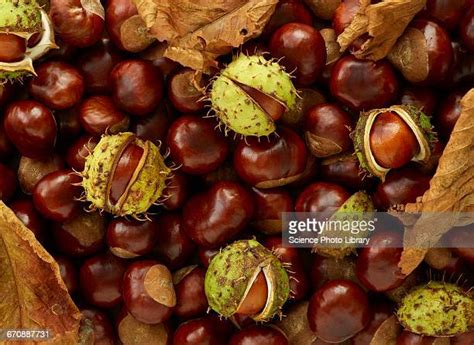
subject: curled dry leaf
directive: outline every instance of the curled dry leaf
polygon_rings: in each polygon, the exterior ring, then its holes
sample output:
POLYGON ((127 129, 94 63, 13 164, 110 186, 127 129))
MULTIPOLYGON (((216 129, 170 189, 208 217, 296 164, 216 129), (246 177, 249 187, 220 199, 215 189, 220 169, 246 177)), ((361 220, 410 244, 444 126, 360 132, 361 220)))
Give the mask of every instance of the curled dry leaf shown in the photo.
POLYGON ((327 20, 331 20, 332 19, 337 8, 343 0, 303 0, 311 9, 316 17, 327 20))
POLYGON ((169 330, 165 324, 155 324, 151 325, 140 322, 128 313, 120 322, 118 326, 118 334, 121 342, 125 345, 139 345, 144 344, 165 345, 169 344, 169 330))
POLYGON ((401 327, 395 315, 394 315, 384 321, 379 327, 375 333, 369 345, 396 345, 398 336, 401 332, 401 327))
POLYGON ((174 288, 172 276, 170 272, 166 266, 159 264, 153 266, 149 269, 145 275, 144 282, 144 287, 146 291, 155 301, 168 307, 174 307, 176 304, 176 296, 174 288))
POLYGON ((195 0, 133 0, 150 33, 160 41, 167 41, 169 45, 165 52, 165 56, 186 66, 207 73, 217 66, 216 58, 221 55, 229 53, 233 47, 237 47, 250 39, 259 35, 275 10, 278 0, 229 0, 223 1, 195 0))
POLYGON ((310 345, 316 340, 316 336, 311 330, 308 322, 307 315, 307 311, 309 303, 307 301, 303 301, 296 305, 291 308, 288 312, 287 316, 277 323, 276 326, 287 336, 289 345, 310 345))
POLYGON ((81 0, 81 4, 84 9, 88 12, 92 13, 98 16, 102 19, 105 20, 105 10, 100 0, 81 0))
POLYGON ((0 297, 0 329, 48 329, 51 333, 52 339, 37 344, 49 344, 74 345, 78 344, 81 314, 74 304, 60 275, 59 267, 55 261, 38 242, 33 235, 4 203, 0 201, 0 297))
POLYGON ((327 55, 326 61, 326 65, 329 65, 335 62, 341 57, 342 53, 341 54, 341 49, 338 42, 337 41, 337 36, 334 30, 329 28, 325 28, 321 30, 320 31, 320 32, 325 42, 326 51, 327 55))
POLYGON ((455 226, 464 226, 474 223, 472 217, 464 218, 462 212, 474 212, 474 89, 471 89, 461 100, 461 113, 439 162, 437 170, 430 183, 430 187, 417 203, 404 205, 401 209, 408 213, 422 212, 421 216, 416 222, 413 227, 405 232, 404 247, 399 265, 403 274, 409 274, 422 262, 428 250, 426 243, 436 244, 442 236, 455 226))
POLYGON ((156 39, 149 33, 147 28, 143 20, 140 15, 134 15, 123 22, 120 28, 121 42, 125 49, 131 52, 140 52, 144 50, 152 44, 156 39))
POLYGON ((368 33, 368 38, 362 45, 359 50, 353 53, 357 58, 364 59, 379 60, 387 56, 399 37, 403 34, 407 26, 416 14, 425 6, 426 0, 386 0, 372 5, 370 0, 360 0, 361 5, 359 10, 350 24, 339 36, 337 40, 341 47, 342 52, 346 49, 358 38, 368 33))
POLYGON ((338 145, 332 140, 319 136, 318 136, 308 131, 305 134, 305 140, 308 148, 313 155, 319 158, 322 158, 335 155, 342 152, 342 148, 338 145))

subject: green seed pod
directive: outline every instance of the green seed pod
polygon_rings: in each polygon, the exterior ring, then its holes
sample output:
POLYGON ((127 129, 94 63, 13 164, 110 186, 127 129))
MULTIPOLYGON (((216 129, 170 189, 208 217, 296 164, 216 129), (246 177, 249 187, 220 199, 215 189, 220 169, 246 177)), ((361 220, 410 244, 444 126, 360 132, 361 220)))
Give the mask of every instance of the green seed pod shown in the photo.
MULTIPOLYGON (((368 221, 375 210, 371 197, 365 191, 358 191, 346 200, 344 204, 331 216, 330 221, 356 221, 359 223, 364 220, 368 221)), ((342 238, 344 245, 325 246, 315 248, 315 250, 318 254, 329 257, 333 257, 337 259, 341 259, 353 253, 357 243, 349 244, 349 239, 362 239, 369 236, 369 231, 361 231, 356 234, 340 231, 331 231, 331 229, 326 229, 322 232, 322 236, 342 238)))
POLYGON ((118 216, 125 216, 130 215, 136 217, 145 212, 162 196, 166 183, 166 179, 170 176, 171 170, 166 165, 158 147, 151 142, 138 139, 133 133, 126 132, 113 135, 104 135, 92 152, 86 159, 84 171, 82 172, 83 180, 82 184, 84 188, 86 200, 92 203, 92 208, 104 210, 118 216), (124 190, 116 202, 111 199, 112 184, 121 156, 129 145, 135 145, 143 150, 137 164, 131 167, 130 177, 124 190))
POLYGON ((279 313, 283 305, 287 300, 290 292, 288 275, 280 260, 269 250, 255 240, 242 240, 233 243, 225 248, 212 259, 205 277, 205 291, 210 307, 224 317, 229 317, 235 314, 244 300, 258 275, 262 272, 265 276, 268 292, 266 303, 262 311, 251 317, 256 321, 266 321, 279 313))
POLYGON ((241 54, 229 64, 213 82, 210 97, 212 108, 221 122, 226 126, 226 132, 228 129, 245 136, 267 136, 275 131, 276 127, 273 119, 281 116, 276 109, 285 110, 292 109, 296 104, 297 92, 291 80, 291 76, 276 62, 266 60, 263 56, 257 55, 248 56, 241 54))
POLYGON ((41 34, 41 40, 33 47, 27 47, 24 58, 16 62, 0 62, 0 83, 8 81, 14 81, 28 75, 35 74, 33 66, 33 61, 45 55, 50 49, 57 48, 54 39, 54 31, 49 18, 45 11, 41 9, 35 0, 0 0, 0 33, 18 36, 27 40, 34 34, 41 34))
POLYGON ((432 281, 425 285, 416 287, 409 292, 403 299, 397 313, 398 318, 403 327, 411 332, 427 336, 441 337, 446 336, 452 336, 466 332, 474 325, 474 298, 457 285, 448 283, 432 281))
POLYGON ((375 109, 360 115, 357 125, 353 134, 353 139, 355 151, 360 163, 361 167, 370 174, 384 180, 386 175, 391 169, 385 168, 378 164, 372 152, 370 144, 370 138, 371 130, 377 116, 386 112, 392 112, 398 115, 410 128, 415 136, 419 146, 419 151, 412 159, 413 162, 426 163, 430 160, 432 150, 436 137, 432 130, 430 118, 421 111, 413 106, 400 105, 396 105, 389 108, 375 109))

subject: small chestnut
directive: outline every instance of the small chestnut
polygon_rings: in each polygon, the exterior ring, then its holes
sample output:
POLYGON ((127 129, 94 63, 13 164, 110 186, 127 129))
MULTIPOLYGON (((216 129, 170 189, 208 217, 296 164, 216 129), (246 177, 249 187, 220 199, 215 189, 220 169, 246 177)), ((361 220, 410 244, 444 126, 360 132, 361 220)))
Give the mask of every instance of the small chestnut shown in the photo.
POLYGON ((107 243, 111 252, 115 255, 126 259, 136 257, 150 253, 158 237, 158 228, 156 220, 148 221, 141 221, 122 219, 114 219, 109 224, 107 228, 107 243))
POLYGON ((59 267, 60 274, 68 290, 69 294, 75 293, 78 287, 78 271, 74 264, 71 260, 64 256, 55 256, 55 260, 59 267))
POLYGON ((22 37, 18 36, 14 34, 10 34, 8 33, 0 33, 0 45, 2 48, 0 51, 0 62, 8 63, 15 62, 22 60, 26 51, 26 40, 22 37))
POLYGON ((204 97, 202 90, 197 89, 195 83, 199 83, 195 78, 196 71, 187 68, 177 72, 168 79, 168 92, 167 94, 174 107, 179 111, 183 113, 193 113, 198 112, 204 109, 205 103, 200 99, 204 97))
POLYGON ((41 216, 36 209, 31 199, 19 199, 21 200, 16 200, 9 204, 10 208, 26 227, 32 231, 37 239, 43 241, 46 229, 46 222, 41 216))
POLYGON ((183 268, 175 273, 173 277, 173 280, 175 287, 177 302, 174 312, 175 315, 182 319, 189 319, 205 313, 208 307, 208 304, 204 289, 205 270, 198 266, 192 266, 183 268))

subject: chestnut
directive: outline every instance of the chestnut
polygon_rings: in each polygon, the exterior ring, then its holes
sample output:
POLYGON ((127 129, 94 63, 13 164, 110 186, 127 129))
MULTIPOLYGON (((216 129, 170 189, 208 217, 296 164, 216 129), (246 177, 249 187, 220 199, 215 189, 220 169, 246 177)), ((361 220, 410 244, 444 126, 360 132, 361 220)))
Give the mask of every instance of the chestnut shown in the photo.
POLYGON ((239 142, 234 152, 233 162, 235 170, 241 179, 250 184, 260 188, 268 188, 277 187, 295 181, 305 168, 307 159, 307 151, 304 143, 298 134, 287 128, 281 127, 278 132, 278 136, 273 136, 266 140, 260 140, 254 137, 250 137, 239 142))
POLYGON ((380 183, 377 187, 376 191, 373 196, 374 203, 378 210, 382 211, 388 209, 393 205, 405 204, 415 202, 417 197, 422 196, 425 191, 428 190, 429 186, 430 177, 424 174, 413 166, 407 166, 397 170, 391 170, 386 177, 384 182, 380 183))
POLYGON ((51 0, 50 5, 50 10, 49 14, 53 24, 55 31, 61 38, 65 42, 76 47, 85 47, 90 46, 97 42, 101 37, 104 26, 104 10, 99 0, 94 0, 86 5, 80 0, 51 0))
POLYGON ((139 59, 121 61, 112 69, 110 76, 110 83, 112 91, 112 96, 114 101, 121 109, 134 115, 141 116, 152 112, 157 107, 161 100, 163 95, 163 77, 158 69, 150 61, 139 59))
POLYGON ((182 216, 177 213, 165 213, 158 218, 159 234, 159 241, 157 241, 153 251, 155 255, 171 269, 175 269, 183 267, 194 251, 195 245, 185 232, 183 229, 182 220, 182 216))
POLYGON ((118 109, 117 108, 110 97, 106 96, 93 96, 88 98, 82 102, 80 109, 79 119, 82 126, 88 133, 94 136, 100 136, 105 133, 110 134, 114 134, 128 130, 129 122, 129 118, 118 109))
POLYGON ((10 209, 14 212, 17 217, 26 227, 32 231, 36 238, 40 241, 44 240, 46 225, 45 221, 38 212, 34 206, 33 202, 29 199, 21 199, 13 201, 9 205, 10 209))
MULTIPOLYGON (((198 253, 199 259, 202 265, 207 268, 209 265, 213 257, 218 253, 219 253, 219 249, 217 248, 199 248, 198 253)), ((235 314, 238 315, 240 314, 235 314)))
POLYGON ((350 345, 365 345, 370 343, 375 333, 379 327, 386 319, 390 318, 393 314, 393 309, 391 305, 383 301, 377 301, 372 306, 372 315, 370 323, 360 332, 354 336, 351 340, 350 345))
POLYGON ((94 344, 101 345, 114 345, 115 343, 114 329, 110 320, 106 313, 95 309, 82 309, 81 312, 83 319, 90 321, 93 330, 93 334, 94 344))
POLYGON ((158 228, 156 220, 148 221, 141 221, 122 219, 113 219, 108 225, 106 238, 110 251, 115 255, 125 259, 132 258, 150 253, 158 237, 158 228))
POLYGON ((77 68, 64 62, 58 61, 49 61, 43 63, 36 68, 37 77, 32 78, 28 85, 28 90, 31 96, 52 109, 57 110, 66 109, 72 107, 78 103, 82 97, 84 90, 84 81, 83 77, 77 68))
POLYGON ((330 90, 332 95, 344 105, 355 111, 369 110, 386 106, 396 99, 398 91, 398 81, 391 65, 386 60, 380 60, 376 62, 368 60, 360 60, 351 55, 348 55, 338 60, 335 65, 332 72, 330 82, 330 90))
POLYGON ((181 208, 185 203, 190 193, 189 194, 190 185, 188 176, 184 174, 179 172, 175 172, 169 179, 163 193, 167 197, 163 202, 163 207, 168 210, 175 210, 181 208))
POLYGON ((20 152, 24 156, 32 158, 43 158, 50 154, 55 144, 57 132, 56 122, 51 111, 42 104, 32 100, 19 100, 11 103, 5 112, 4 123, 4 128, 8 138, 20 152))
POLYGON ((54 258, 59 267, 59 271, 62 279, 68 290, 69 294, 75 293, 78 287, 78 271, 74 264, 71 260, 64 256, 57 256, 54 258))
POLYGON ((474 331, 470 331, 459 335, 452 338, 451 339, 451 345, 469 345, 473 343, 474 341, 474 331))
POLYGON ((53 233, 54 241, 59 252, 69 256, 80 257, 97 253, 104 248, 105 243, 106 221, 98 212, 93 212, 89 213, 84 211, 80 211, 77 216, 62 223, 55 223, 53 226, 53 233))
POLYGON ((400 103, 413 106, 419 109, 428 116, 432 116, 434 114, 437 104, 438 100, 437 95, 433 90, 426 88, 420 87, 410 86, 405 88, 401 91, 400 98, 400 103))
POLYGON ((78 104, 76 106, 64 110, 56 111, 55 116, 57 122, 58 130, 58 147, 67 146, 80 135, 83 130, 79 120, 79 112, 80 108, 78 104))
POLYGON ((106 15, 105 15, 107 31, 109 35, 115 46, 123 50, 125 49, 122 44, 121 35, 121 27, 124 21, 133 16, 138 14, 137 10, 132 0, 107 0, 106 15))
POLYGON ((446 235, 448 244, 452 249, 454 253, 468 262, 472 265, 474 265, 474 248, 468 244, 472 243, 472 234, 469 226, 460 228, 454 228, 446 235))
POLYGON ((215 124, 213 120, 207 119, 193 115, 184 115, 175 120, 169 129, 167 139, 167 144, 170 150, 170 156, 176 164, 180 165, 183 172, 190 174, 206 174, 216 169, 222 164, 226 157, 228 152, 228 145, 226 140, 220 132, 215 130, 215 124))
POLYGON ((332 18, 332 26, 337 36, 339 36, 344 31, 347 26, 349 26, 359 9, 361 5, 361 0, 343 0, 336 9, 332 18))
POLYGON ((435 117, 435 124, 437 131, 443 138, 448 139, 461 113, 461 106, 460 102, 465 93, 464 90, 456 90, 449 94, 442 102, 435 117))
POLYGON ((204 344, 211 345, 220 345, 226 343, 226 338, 221 332, 217 323, 209 317, 194 319, 183 323, 178 326, 173 337, 173 345, 200 345, 204 344))
POLYGON ((203 97, 203 90, 204 86, 200 84, 201 90, 197 89, 195 83, 199 84, 198 80, 195 80, 196 71, 186 68, 177 72, 168 79, 168 90, 167 94, 174 107, 179 111, 183 113, 193 113, 201 111, 204 109, 205 103, 201 100, 203 97))
POLYGON ((464 15, 459 25, 459 35, 462 43, 465 48, 472 53, 474 50, 474 6, 471 6, 469 10, 464 15))
POLYGON ((66 161, 69 166, 76 171, 80 172, 83 171, 86 159, 89 154, 93 151, 94 147, 98 144, 99 140, 98 138, 92 136, 86 135, 77 139, 68 149, 66 153, 66 161))
POLYGON ((285 335, 282 331, 276 328, 271 327, 262 325, 255 325, 248 327, 244 328, 237 332, 230 338, 229 345, 290 345, 285 335))
POLYGON ((183 268, 175 273, 173 277, 177 300, 176 306, 174 312, 175 315, 182 319, 189 319, 204 314, 208 308, 208 304, 204 289, 205 270, 198 266, 191 266, 183 268))
POLYGON ((175 301, 170 301, 170 296, 166 295, 164 288, 170 285, 172 289, 171 275, 168 270, 169 277, 164 277, 160 276, 161 268, 167 269, 162 265, 158 264, 158 262, 150 260, 145 260, 141 261, 137 261, 129 265, 123 277, 123 283, 122 287, 124 303, 130 313, 139 321, 148 324, 155 324, 163 322, 170 318, 173 312, 173 307, 176 303, 176 296, 173 296, 175 301), (163 303, 158 302, 158 297, 163 303))
POLYGON ((169 128, 173 120, 174 115, 172 111, 171 105, 164 99, 152 113, 147 116, 135 118, 131 125, 131 131, 137 135, 140 139, 152 141, 156 144, 166 141, 166 136, 169 128))
POLYGON ((17 174, 21 189, 26 194, 32 194, 34 188, 39 181, 44 177, 50 173, 60 170, 64 168, 64 162, 61 157, 57 154, 53 154, 47 158, 43 159, 33 159, 26 157, 22 156, 20 160, 17 174))
POLYGON ((4 33, 0 33, 0 45, 2 48, 0 51, 0 62, 8 63, 20 61, 22 60, 26 51, 26 42, 25 38, 18 36, 14 34, 4 33))
POLYGON ((363 329, 369 324, 371 316, 371 312, 367 295, 356 283, 346 280, 333 280, 326 283, 315 292, 311 298, 308 308, 308 320, 311 330, 316 333, 317 337, 325 341, 332 343, 342 342, 352 337, 363 329))
POLYGON ((297 98, 295 107, 283 113, 280 121, 284 125, 294 129, 298 129, 304 126, 304 122, 306 114, 310 108, 319 104, 327 102, 324 96, 320 91, 318 91, 312 88, 302 88, 298 89, 300 97, 297 98))
POLYGON ((291 212, 293 209, 293 202, 292 198, 288 192, 280 188, 266 189, 262 190, 254 187, 252 189, 255 201, 255 210, 252 225, 262 232, 269 234, 280 233, 282 225, 281 222, 281 212, 291 212))
POLYGON ((464 9, 467 3, 467 0, 427 0, 426 2, 425 9, 419 13, 419 16, 435 21, 442 25, 446 30, 451 31, 456 28, 460 21, 464 12, 464 9))
POLYGON ((349 153, 339 156, 334 156, 323 160, 320 164, 318 169, 321 177, 325 180, 342 186, 351 190, 371 189, 373 179, 364 176, 359 161, 355 155, 349 153))
POLYGON ((433 345, 433 341, 437 338, 425 336, 417 334, 405 330, 401 332, 401 333, 397 338, 397 340, 396 345, 433 345))
MULTIPOLYGON (((270 37, 272 33, 282 26, 289 23, 300 23, 308 25, 313 25, 313 17, 311 12, 303 1, 299 0, 281 0, 277 5, 270 19, 266 25, 262 34, 262 37, 266 39, 270 37)), ((248 51, 251 55, 255 50, 250 49, 247 45, 243 51, 244 52, 248 51)), ((268 51, 264 49, 263 51, 268 51)))
POLYGON ((87 302, 95 306, 106 308, 110 308, 119 305, 122 300, 122 294, 121 290, 122 278, 126 270, 126 266, 123 260, 109 253, 105 253, 90 258, 85 261, 80 268, 79 279, 80 283, 81 293, 87 302))
POLYGON ((66 169, 53 172, 43 177, 35 186, 33 192, 33 201, 38 211, 46 218, 59 222, 68 221, 78 214, 81 206, 77 198, 79 198, 81 193, 81 187, 77 186, 81 182, 81 178, 71 170, 66 169))
POLYGON ((317 157, 325 157, 349 151, 352 147, 352 141, 350 137, 351 128, 353 127, 353 122, 349 114, 336 104, 322 103, 310 108, 306 114, 305 123, 305 135, 306 143, 310 151, 317 157))
POLYGON ((324 182, 317 182, 309 185, 298 195, 295 205, 296 212, 323 212, 328 214, 329 216, 337 210, 350 196, 349 192, 342 187, 336 184, 324 182))
POLYGON ((10 168, 4 164, 0 163, 0 199, 4 202, 8 201, 14 194, 16 190, 17 184, 17 180, 15 172, 10 168))
POLYGON ((186 234, 195 242, 200 246, 209 247, 216 247, 224 244, 233 238, 244 229, 251 219, 254 211, 254 201, 249 191, 237 183, 231 182, 217 182, 204 192, 195 195, 188 200, 183 209, 183 223, 186 234))
POLYGON ((320 33, 316 29, 309 25, 300 23, 289 23, 284 25, 274 32, 271 38, 269 45, 270 50, 273 57, 277 58, 286 57, 280 63, 285 67, 288 72, 295 71, 296 83, 302 86, 307 86, 312 84, 317 81, 321 74, 326 62, 326 52, 325 43, 320 33))

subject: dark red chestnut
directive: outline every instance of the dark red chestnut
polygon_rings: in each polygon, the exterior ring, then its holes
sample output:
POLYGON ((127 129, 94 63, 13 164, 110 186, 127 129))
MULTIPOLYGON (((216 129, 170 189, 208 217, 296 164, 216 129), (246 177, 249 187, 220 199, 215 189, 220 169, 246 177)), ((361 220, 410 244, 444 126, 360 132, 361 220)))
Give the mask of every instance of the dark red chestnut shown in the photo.
POLYGON ((219 249, 217 248, 199 248, 198 253, 200 261, 203 266, 207 268, 209 265, 213 257, 218 253, 219 253, 219 249))
POLYGON ((84 168, 85 162, 87 157, 93 150, 98 143, 99 142, 99 138, 87 135, 86 135, 79 138, 71 145, 67 151, 66 156, 66 161, 69 166, 76 171, 81 172, 84 168))
POLYGON ((437 105, 438 98, 434 91, 430 89, 426 88, 410 86, 403 89, 400 96, 400 100, 401 104, 410 105, 415 107, 423 111, 423 113, 429 116, 433 115, 437 105))
POLYGON ((157 107, 161 100, 163 95, 163 77, 160 72, 150 61, 138 59, 121 61, 112 70, 110 76, 110 84, 114 101, 121 109, 134 115, 141 116, 152 112, 157 107))
MULTIPOLYGON (((275 10, 272 15, 270 19, 266 25, 262 35, 265 39, 270 37, 272 33, 282 26, 289 23, 300 23, 308 25, 313 25, 313 17, 311 12, 304 3, 300 0, 283 0, 278 3, 275 10)), ((248 52, 252 55, 255 51, 246 46, 248 52)), ((243 52, 247 51, 244 48, 243 52)))
POLYGON ((158 237, 158 226, 156 220, 148 221, 142 221, 122 219, 114 219, 109 224, 107 228, 107 243, 112 253, 123 258, 132 258, 150 253, 158 237))
POLYGON ((126 266, 123 260, 109 253, 105 253, 88 259, 81 265, 79 277, 81 292, 87 302, 98 307, 109 308, 119 305, 122 300, 122 295, 121 288, 123 275, 126 270, 126 266))
POLYGON ((124 21, 133 16, 138 14, 137 10, 132 0, 108 0, 106 10, 106 21, 107 31, 114 44, 120 49, 124 50, 125 49, 122 44, 121 35, 121 27, 124 21))
POLYGON ((349 114, 336 104, 322 103, 310 108, 306 114, 305 123, 305 137, 308 148, 316 157, 326 157, 348 151, 352 148, 352 141, 350 137, 351 128, 353 127, 353 122, 349 114))
POLYGON ((351 55, 348 55, 338 60, 333 69, 330 82, 330 90, 332 95, 343 104, 355 111, 367 110, 384 107, 392 102, 396 99, 398 90, 398 82, 393 69, 389 63, 383 59, 376 62, 368 60, 360 60, 351 55))
POLYGON ((47 218, 59 222, 63 222, 72 219, 79 211, 81 206, 77 198, 79 198, 81 193, 81 187, 77 185, 83 180, 77 174, 70 170, 60 170, 51 173, 42 178, 36 185, 33 191, 33 199, 35 206, 42 215, 47 218))
POLYGON ((196 88, 199 83, 197 79, 195 81, 195 75, 196 71, 186 68, 179 71, 172 76, 171 77, 168 82, 168 92, 167 94, 174 107, 179 111, 183 113, 194 113, 203 110, 205 103, 201 99, 203 96, 203 91, 196 88))
POLYGON ((78 287, 78 273, 77 269, 73 263, 70 259, 64 256, 56 256, 55 259, 56 263, 58 264, 61 277, 65 284, 70 295, 71 294, 75 293, 78 287))
POLYGON ((110 97, 106 96, 93 96, 83 101, 81 105, 79 119, 82 126, 88 133, 94 136, 100 136, 105 133, 110 134, 114 134, 128 130, 129 122, 129 118, 118 109, 110 97))
POLYGON ((198 266, 188 266, 176 272, 173 277, 173 280, 175 287, 177 302, 174 312, 174 314, 182 319, 189 319, 205 313, 208 307, 207 299, 204 290, 204 286, 205 270, 198 266))
POLYGON ((108 316, 103 312, 93 309, 82 309, 81 312, 83 319, 89 320, 93 329, 93 337, 95 345, 115 345, 114 337, 114 330, 110 320, 108 316))
POLYGON ((471 53, 474 52, 474 6, 471 6, 467 13, 465 13, 461 22, 459 25, 459 35, 462 43, 464 47, 468 49, 471 53))
POLYGON ((190 174, 206 174, 218 168, 226 158, 228 150, 228 145, 226 140, 222 134, 214 129, 215 125, 214 121, 193 115, 184 115, 175 120, 168 131, 167 144, 170 149, 170 153, 171 157, 176 164, 180 165, 183 172, 190 174))
POLYGON ((332 26, 335 31, 336 35, 340 35, 344 30, 352 21, 358 11, 360 7, 360 0, 343 0, 339 5, 334 13, 332 20, 332 26))
POLYGON ((22 60, 26 51, 26 40, 22 37, 18 36, 14 34, 4 33, 0 33, 0 45, 2 48, 0 51, 0 61, 6 63, 16 62, 22 60))
POLYGON ((166 141, 166 137, 169 128, 173 120, 173 115, 170 104, 166 101, 162 101, 154 112, 147 116, 134 119, 136 121, 131 124, 131 131, 135 133, 140 139, 152 141, 156 144, 166 141))
POLYGON ((428 18, 437 22, 449 31, 452 31, 459 23, 461 19, 464 12, 464 8, 467 2, 466 0, 427 0, 426 2, 425 9, 418 14, 423 18, 428 18))
POLYGON ((157 290, 163 289, 164 285, 172 284, 170 274, 169 281, 164 281, 159 278, 155 278, 153 270, 158 266, 163 266, 158 264, 158 262, 150 260, 144 260, 142 261, 137 261, 129 265, 124 275, 122 288, 124 303, 130 313, 139 321, 148 324, 155 324, 160 323, 169 319, 173 312, 173 308, 160 303, 154 298, 156 293, 161 293, 157 290), (153 295, 150 289, 156 289, 153 295), (148 275, 149 271, 153 273, 153 276, 148 275))
POLYGON ((356 273, 358 278, 367 289, 379 292, 390 290, 396 288, 402 284, 405 278, 401 273, 398 266, 403 248, 403 244, 402 233, 379 230, 371 235, 369 245, 361 249, 357 258, 356 265, 356 273))
POLYGON ((84 81, 83 77, 77 68, 64 62, 56 61, 48 61, 40 65, 36 70, 37 76, 31 80, 28 86, 28 90, 32 97, 43 103, 52 109, 57 110, 65 109, 75 106, 80 100, 84 91, 84 81))
POLYGON ((104 26, 104 10, 99 0, 94 0, 85 4, 80 0, 51 0, 50 5, 50 10, 49 15, 52 21, 55 31, 61 38, 65 42, 73 46, 80 47, 85 47, 90 46, 97 42, 101 37, 104 26))
POLYGON ((254 187, 253 189, 256 206, 252 224, 259 230, 268 234, 281 233, 282 224, 281 223, 281 212, 292 212, 293 208, 293 202, 292 198, 288 192, 280 188, 266 189, 262 190, 254 187))
POLYGON ((4 122, 4 128, 8 137, 20 152, 24 156, 32 158, 41 158, 46 156, 51 153, 55 144, 57 131, 56 122, 50 110, 40 103, 32 100, 16 101, 10 104, 5 113, 4 122))
POLYGON ((67 146, 80 135, 83 130, 79 120, 79 104, 71 108, 55 112, 55 117, 57 122, 58 130, 58 137, 59 147, 67 146))
POLYGON ((158 68, 163 75, 165 79, 166 79, 175 72, 181 68, 181 65, 177 62, 170 59, 164 56, 165 52, 169 45, 165 42, 159 42, 141 53, 141 57, 152 62, 154 66, 158 68))
POLYGON ((434 340, 437 338, 425 336, 409 332, 410 331, 404 331, 397 337, 397 341, 396 345, 432 345, 434 340))
POLYGON ((25 226, 32 231, 38 240, 43 240, 44 238, 46 227, 45 221, 38 212, 34 206, 33 202, 29 199, 21 199, 12 202, 9 206, 10 208, 25 226))
POLYGON ((254 209, 254 202, 251 194, 243 187, 240 184, 232 182, 217 182, 206 191, 195 195, 189 199, 184 208, 183 213, 183 223, 185 231, 192 240, 201 246, 208 247, 216 247, 224 244, 233 238, 244 229, 251 219, 254 209))
POLYGON ((443 101, 438 109, 435 119, 435 123, 437 131, 442 137, 446 139, 450 136, 453 129, 461 113, 461 106, 460 102, 465 93, 464 90, 458 90, 449 94, 443 101))
POLYGON ((277 187, 291 182, 299 176, 304 170, 306 166, 307 156, 307 151, 304 143, 299 136, 293 131, 287 128, 280 128, 278 132, 278 136, 273 136, 268 140, 260 140, 254 137, 250 137, 239 142, 235 150, 233 160, 235 172, 246 182, 260 188, 268 188, 277 187))
POLYGON ((429 187, 430 177, 424 174, 412 166, 408 166, 401 169, 390 171, 386 177, 385 181, 379 184, 374 195, 374 203, 378 210, 386 210, 393 205, 405 204, 408 203, 415 202, 417 197, 422 195, 429 187))
POLYGON ((310 327, 316 334, 318 338, 331 343, 341 342, 352 337, 368 325, 371 317, 371 312, 367 295, 356 283, 346 280, 334 280, 326 283, 314 293, 310 300, 307 314, 310 327))
POLYGON ((319 167, 320 176, 325 180, 335 183, 352 190, 370 189, 373 180, 365 176, 364 175, 360 166, 359 160, 353 154, 349 153, 341 156, 330 157, 322 161, 319 167))
POLYGON ((230 340, 228 344, 231 345, 289 345, 288 341, 284 333, 276 328, 260 325, 256 325, 248 327, 244 328, 233 335, 230 340))
POLYGON ((392 306, 382 301, 375 301, 378 303, 374 303, 372 309, 372 317, 370 323, 360 332, 354 336, 351 340, 351 345, 366 345, 370 343, 375 333, 379 327, 386 319, 390 318, 393 314, 392 306))
POLYGON ((219 329, 215 321, 213 321, 209 316, 204 318, 194 319, 180 324, 176 330, 173 339, 173 345, 200 345, 204 344, 209 345, 222 345, 227 341, 219 329))
POLYGON ((163 207, 169 210, 175 210, 181 208, 187 200, 189 193, 189 180, 188 176, 182 173, 178 172, 174 172, 167 182, 167 185, 163 192, 166 198, 163 202, 163 207))
POLYGON ((4 202, 8 201, 14 194, 17 186, 17 180, 15 172, 10 168, 4 164, 0 163, 0 199, 4 202))
POLYGON ((320 33, 310 25, 298 23, 290 23, 282 26, 272 35, 269 46, 272 56, 277 58, 284 57, 281 63, 286 69, 289 72, 295 71, 296 83, 303 86, 307 86, 312 84, 317 81, 321 74, 326 62, 326 52, 325 43, 320 33))
POLYGON ((299 195, 296 201, 295 208, 296 212, 323 212, 330 215, 336 211, 351 195, 342 187, 333 183, 317 182, 307 186, 299 195))
POLYGON ((474 331, 470 331, 465 333, 464 333, 453 338, 451 338, 451 345, 469 345, 473 343, 474 343, 474 331))

